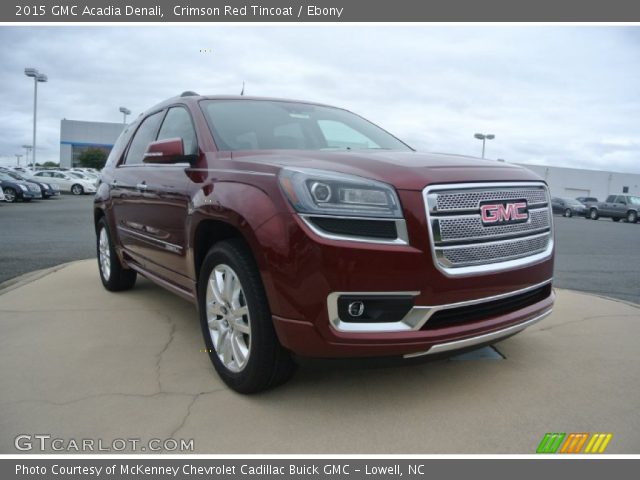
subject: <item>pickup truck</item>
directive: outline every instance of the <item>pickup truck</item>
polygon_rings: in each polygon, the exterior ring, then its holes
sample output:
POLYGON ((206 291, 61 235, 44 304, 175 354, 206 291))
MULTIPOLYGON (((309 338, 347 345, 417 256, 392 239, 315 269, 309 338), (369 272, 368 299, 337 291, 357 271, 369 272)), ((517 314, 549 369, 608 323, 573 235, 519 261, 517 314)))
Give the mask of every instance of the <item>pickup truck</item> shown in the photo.
POLYGON ((636 223, 638 220, 638 215, 640 211, 640 197, 632 195, 623 194, 619 195, 609 195, 605 202, 599 202, 588 205, 588 219, 596 220, 600 217, 608 217, 617 222, 624 218, 629 223, 636 223))
POLYGON ((293 374, 295 357, 421 357, 475 348, 512 336, 550 314, 554 300, 552 285, 554 253, 553 225, 547 184, 532 172, 521 167, 469 157, 417 152, 385 130, 346 110, 310 102, 238 96, 202 96, 188 92, 150 108, 123 131, 110 154, 95 197, 94 212, 99 277, 107 291, 132 289, 139 274, 196 304, 206 349, 215 370, 229 387, 241 393, 257 392, 281 384, 293 374))

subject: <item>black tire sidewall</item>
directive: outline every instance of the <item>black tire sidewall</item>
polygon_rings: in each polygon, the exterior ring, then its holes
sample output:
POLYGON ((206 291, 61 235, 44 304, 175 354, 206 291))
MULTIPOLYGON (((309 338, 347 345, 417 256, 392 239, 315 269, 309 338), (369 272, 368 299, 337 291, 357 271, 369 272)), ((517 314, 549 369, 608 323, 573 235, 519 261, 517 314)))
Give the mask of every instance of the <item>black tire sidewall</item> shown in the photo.
POLYGON ((125 270, 122 265, 115 249, 111 232, 106 220, 103 216, 98 222, 96 232, 96 247, 99 275, 102 283, 106 290, 115 292, 116 291, 128 290, 134 286, 137 274, 134 270, 125 270), (110 269, 110 275, 109 279, 105 279, 103 273, 100 262, 99 242, 100 234, 103 229, 106 231, 109 247, 110 269))
POLYGON ((566 209, 564 213, 564 216, 568 218, 572 216, 572 211, 570 209, 566 209))
POLYGON ((73 184, 71 188, 71 193, 74 195, 81 195, 84 193, 84 189, 81 185, 77 184, 73 184), (79 190, 79 192, 75 194, 76 186, 79 190))
POLYGON ((4 189, 5 199, 8 203, 13 203, 17 201, 17 192, 12 188, 6 188, 8 189, 4 189), (6 196, 7 192, 13 192, 13 199, 11 200, 6 200, 6 196))

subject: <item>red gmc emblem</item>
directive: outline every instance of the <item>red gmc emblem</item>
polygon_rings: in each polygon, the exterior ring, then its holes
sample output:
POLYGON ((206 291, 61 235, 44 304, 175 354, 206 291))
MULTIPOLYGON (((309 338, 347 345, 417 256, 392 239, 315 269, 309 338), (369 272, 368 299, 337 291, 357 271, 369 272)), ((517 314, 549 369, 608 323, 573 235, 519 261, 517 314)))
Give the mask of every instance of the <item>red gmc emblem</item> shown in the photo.
POLYGON ((507 201, 487 203, 481 204, 480 208, 482 221, 483 225, 499 225, 525 222, 529 219, 527 200, 515 200, 513 201, 507 201))

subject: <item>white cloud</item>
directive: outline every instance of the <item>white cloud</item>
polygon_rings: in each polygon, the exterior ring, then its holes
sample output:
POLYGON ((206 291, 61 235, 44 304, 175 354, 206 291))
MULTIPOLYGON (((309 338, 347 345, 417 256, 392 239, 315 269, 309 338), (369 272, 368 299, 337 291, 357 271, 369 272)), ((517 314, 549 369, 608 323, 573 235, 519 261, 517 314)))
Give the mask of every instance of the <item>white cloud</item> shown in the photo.
POLYGON ((61 118, 117 122, 122 118, 117 107, 125 105, 136 114, 162 100, 186 90, 208 93, 238 94, 245 80, 247 94, 305 99, 346 107, 374 121, 421 150, 479 155, 481 146, 472 136, 478 131, 496 134, 496 139, 487 143, 487 157, 510 161, 640 172, 640 38, 639 27, 460 27, 349 26, 225 27, 0 27, 0 102, 0 159, 21 152, 20 145, 31 142, 33 83, 21 73, 29 65, 48 73, 50 81, 40 87, 38 116, 39 160, 57 160, 59 149, 59 123, 61 118))

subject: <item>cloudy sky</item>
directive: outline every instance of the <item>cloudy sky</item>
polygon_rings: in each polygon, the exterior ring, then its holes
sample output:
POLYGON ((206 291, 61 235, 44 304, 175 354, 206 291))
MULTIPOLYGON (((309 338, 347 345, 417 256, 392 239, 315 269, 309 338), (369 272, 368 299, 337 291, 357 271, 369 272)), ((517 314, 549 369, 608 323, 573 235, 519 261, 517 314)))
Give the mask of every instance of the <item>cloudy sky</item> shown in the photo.
POLYGON ((38 119, 38 161, 58 160, 60 119, 122 122, 118 108, 125 105, 136 115, 158 102, 188 89, 205 93, 238 94, 245 80, 247 94, 312 100, 346 107, 381 125, 420 150, 480 156, 481 142, 472 138, 475 132, 494 133, 497 139, 487 143, 487 157, 509 161, 640 173, 640 27, 442 26, 325 26, 281 27, 277 26, 137 27, 24 27, 2 26, 0 30, 0 163, 15 162, 15 153, 25 153, 19 146, 31 143, 33 81, 22 74, 25 67, 34 67, 47 74, 50 82, 39 86, 38 119))

